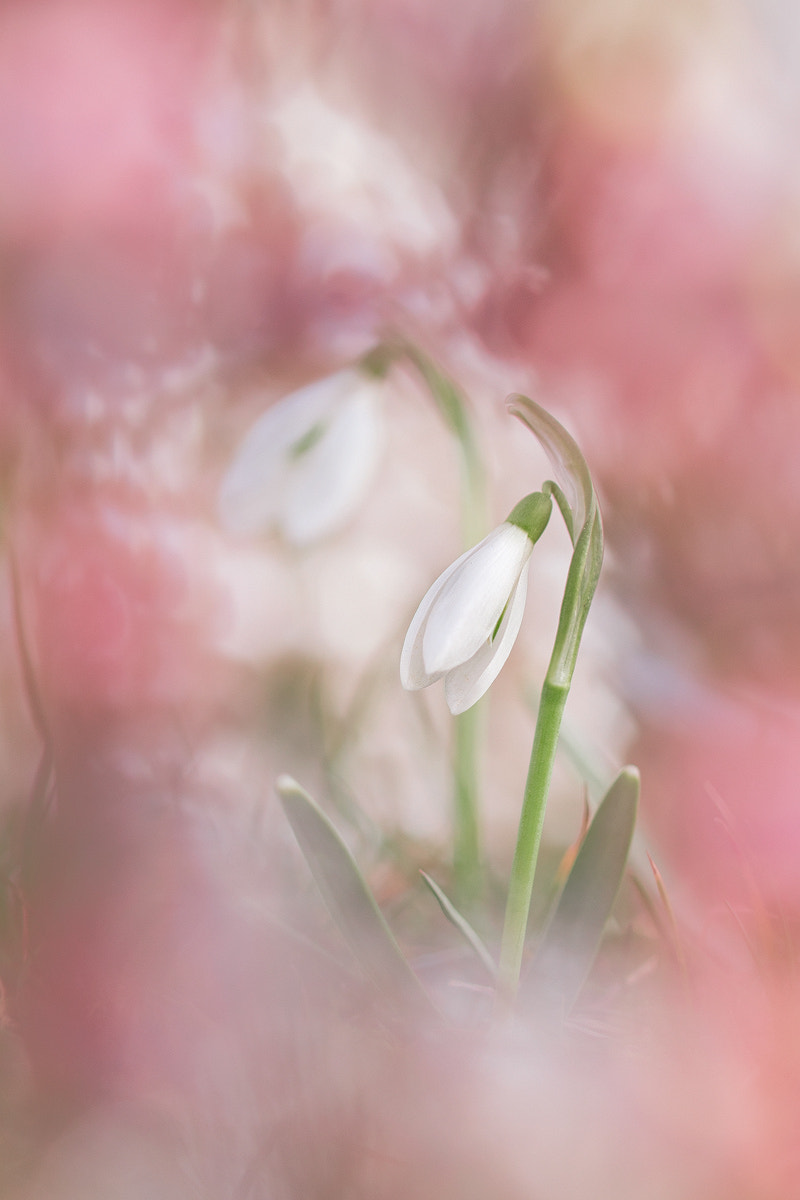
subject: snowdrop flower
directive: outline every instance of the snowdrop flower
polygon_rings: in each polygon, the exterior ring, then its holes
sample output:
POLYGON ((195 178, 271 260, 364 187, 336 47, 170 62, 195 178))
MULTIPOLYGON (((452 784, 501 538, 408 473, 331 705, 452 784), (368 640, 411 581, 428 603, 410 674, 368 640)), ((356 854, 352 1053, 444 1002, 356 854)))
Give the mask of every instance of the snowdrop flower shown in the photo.
POLYGON ((384 440, 379 398, 384 382, 366 370, 351 366, 292 392, 265 412, 247 434, 224 477, 218 499, 218 517, 229 533, 251 535, 277 529, 289 542, 302 547, 336 531, 352 515, 372 479, 384 440))
POLYGON ((512 511, 506 521, 444 571, 425 595, 409 627, 401 655, 400 668, 401 684, 408 690, 419 690, 444 677, 445 697, 453 715, 466 711, 486 692, 507 659, 520 628, 527 592, 527 567, 534 545, 546 527, 552 506, 550 496, 539 492, 527 496, 512 511))

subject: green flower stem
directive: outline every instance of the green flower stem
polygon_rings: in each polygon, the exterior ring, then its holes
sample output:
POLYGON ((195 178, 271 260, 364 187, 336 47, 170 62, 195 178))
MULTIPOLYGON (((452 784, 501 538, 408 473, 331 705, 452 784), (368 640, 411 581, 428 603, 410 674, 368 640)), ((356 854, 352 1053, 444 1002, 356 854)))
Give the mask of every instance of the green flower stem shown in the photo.
POLYGON ((514 1000, 518 987, 532 891, 546 804, 557 748, 561 723, 584 627, 602 563, 603 539, 599 514, 593 496, 589 512, 575 545, 567 580, 554 647, 541 696, 509 888, 502 939, 498 978, 499 994, 503 1004, 514 1000))
POLYGON ((518 989, 531 897, 547 799, 563 716, 585 624, 604 558, 602 523, 588 467, 575 441, 551 415, 527 397, 515 396, 509 410, 526 424, 543 446, 570 492, 571 500, 554 480, 547 481, 542 489, 556 499, 569 533, 573 548, 553 651, 542 691, 509 888, 502 940, 498 977, 498 998, 501 1008, 513 1002, 518 989))
POLYGON ((503 1003, 513 1002, 518 987, 532 891, 546 805, 564 709, 569 692, 583 630, 602 562, 602 528, 594 500, 583 528, 576 542, 569 570, 554 647, 541 696, 509 888, 502 939, 498 978, 499 994, 503 1003))
POLYGON ((546 681, 542 690, 511 875, 501 946, 498 980, 500 995, 505 1000, 514 1000, 518 985, 535 872, 547 801, 563 713, 570 686, 546 681))
POLYGON ((454 853, 453 866, 456 901, 463 907, 469 907, 479 898, 482 888, 482 865, 478 813, 479 802, 478 761, 483 729, 483 705, 479 702, 455 718, 454 787, 454 853))

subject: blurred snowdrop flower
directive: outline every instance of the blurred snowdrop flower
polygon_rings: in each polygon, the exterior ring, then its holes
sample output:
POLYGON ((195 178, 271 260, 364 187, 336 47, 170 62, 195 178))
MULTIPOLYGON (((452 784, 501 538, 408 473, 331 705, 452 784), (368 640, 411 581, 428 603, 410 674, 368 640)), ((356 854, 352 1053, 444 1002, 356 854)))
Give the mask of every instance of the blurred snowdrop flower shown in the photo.
POLYGON ((486 692, 508 658, 520 628, 526 600, 528 564, 534 546, 548 522, 552 505, 550 496, 540 492, 529 495, 514 508, 506 521, 444 571, 425 595, 409 627, 401 655, 400 668, 401 684, 408 690, 419 690, 444 677, 445 698, 454 716, 467 710, 486 692))
POLYGON ((338 530, 355 511, 374 475, 383 445, 383 423, 380 398, 384 385, 382 379, 364 369, 351 366, 290 393, 264 413, 246 435, 222 481, 218 501, 218 515, 224 528, 234 534, 248 536, 276 529, 291 543, 303 547, 338 530))

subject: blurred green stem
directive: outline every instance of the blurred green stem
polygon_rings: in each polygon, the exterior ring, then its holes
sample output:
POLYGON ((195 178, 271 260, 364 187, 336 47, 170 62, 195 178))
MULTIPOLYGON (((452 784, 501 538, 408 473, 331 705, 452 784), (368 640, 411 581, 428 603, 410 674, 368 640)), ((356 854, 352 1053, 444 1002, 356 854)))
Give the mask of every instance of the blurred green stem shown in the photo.
MULTIPOLYGON (((479 822, 480 800, 480 767, 482 752, 485 702, 480 700, 468 710, 454 718, 455 756, 453 781, 454 841, 453 871, 456 897, 459 904, 471 908, 480 898, 483 888, 483 869, 479 822)), ((462 463, 461 492, 462 537, 465 549, 475 544, 485 535, 486 516, 485 482, 482 464, 466 416, 462 416, 457 432, 462 463)))
POLYGON ((456 900, 459 904, 468 908, 479 898, 482 888, 482 868, 478 813, 479 804, 478 763, 481 743, 483 706, 480 702, 455 718, 454 793, 454 879, 456 900))

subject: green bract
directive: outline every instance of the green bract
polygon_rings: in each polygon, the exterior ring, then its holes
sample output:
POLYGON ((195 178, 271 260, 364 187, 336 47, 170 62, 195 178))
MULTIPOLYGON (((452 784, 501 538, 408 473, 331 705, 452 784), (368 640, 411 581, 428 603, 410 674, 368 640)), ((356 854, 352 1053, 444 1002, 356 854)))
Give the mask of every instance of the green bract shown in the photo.
POLYGON ((547 675, 547 682, 569 687, 583 630, 600 573, 603 556, 603 537, 601 517, 588 465, 574 439, 552 415, 528 397, 516 395, 509 400, 509 411, 516 416, 532 431, 548 454, 558 480, 545 483, 544 489, 555 497, 573 543, 573 552, 564 593, 556 640, 547 675))

